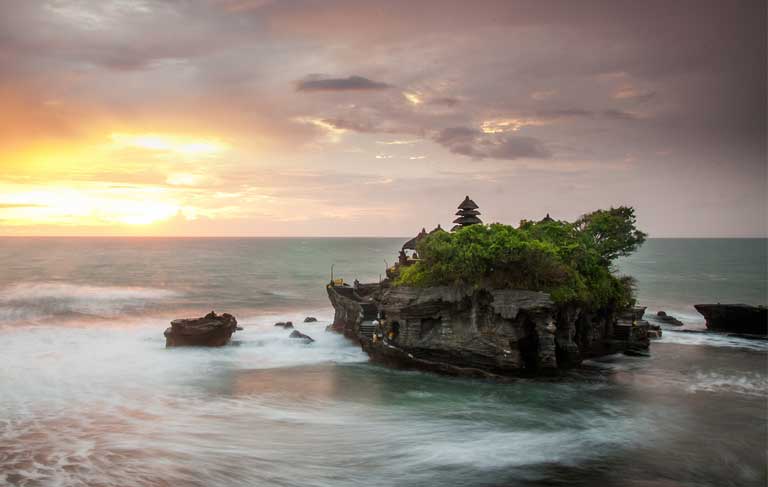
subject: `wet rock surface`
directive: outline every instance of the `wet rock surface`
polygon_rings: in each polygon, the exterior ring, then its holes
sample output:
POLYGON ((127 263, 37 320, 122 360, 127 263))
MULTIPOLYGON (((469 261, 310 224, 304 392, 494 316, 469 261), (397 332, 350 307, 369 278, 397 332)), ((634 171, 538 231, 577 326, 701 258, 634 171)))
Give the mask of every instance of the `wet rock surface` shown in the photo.
POLYGON ((655 317, 656 320, 662 323, 677 326, 684 326, 684 323, 678 319, 668 314, 664 311, 658 311, 655 317))
POLYGON ((639 353, 649 347, 649 324, 641 319, 645 308, 629 310, 622 314, 609 310, 587 311, 574 306, 557 306, 546 293, 526 290, 491 290, 451 287, 417 288, 361 285, 355 288, 328 285, 328 296, 335 310, 334 322, 329 328, 359 342, 372 359, 395 367, 422 369, 448 375, 481 377, 515 375, 544 374, 578 365, 585 358, 632 350, 639 353))
POLYGON ((306 343, 310 343, 314 342, 314 339, 313 339, 309 336, 297 330, 294 330, 289 336, 289 338, 294 339, 298 339, 302 340, 306 343))
POLYGON ((768 309, 764 306, 756 306, 744 304, 697 304, 693 307, 706 318, 706 326, 709 330, 736 333, 766 336, 768 335, 768 309))
POLYGON ((239 328, 235 317, 227 313, 219 315, 212 311, 203 317, 192 319, 178 319, 171 321, 171 327, 167 328, 164 333, 166 340, 166 347, 193 346, 220 347, 228 344, 232 335, 239 328))

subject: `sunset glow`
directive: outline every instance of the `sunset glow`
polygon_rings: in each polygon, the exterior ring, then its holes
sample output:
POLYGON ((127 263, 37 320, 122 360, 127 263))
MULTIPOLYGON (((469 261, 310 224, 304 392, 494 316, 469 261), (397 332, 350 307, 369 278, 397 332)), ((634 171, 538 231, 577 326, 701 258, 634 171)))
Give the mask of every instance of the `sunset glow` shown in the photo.
POLYGON ((110 135, 110 139, 120 148, 133 148, 144 149, 153 151, 166 152, 187 156, 205 157, 214 155, 222 152, 227 149, 226 145, 219 141, 214 139, 197 139, 193 138, 159 134, 136 134, 114 133, 110 135))
POLYGON ((500 1, 479 9, 465 2, 428 2, 415 11, 409 3, 384 9, 371 2, 326 2, 310 7, 302 2, 242 1, 162 2, 11 0, 0 5, 3 40, 0 65, 0 235, 410 235, 425 223, 449 226, 453 215, 445 211, 466 194, 482 194, 489 221, 514 222, 546 212, 569 221, 594 208, 615 204, 633 205, 652 236, 760 236, 766 232, 765 69, 765 45, 760 16, 744 9, 689 8, 686 2, 648 7, 636 16, 622 14, 620 8, 587 10, 580 16, 567 15, 568 8, 500 1))
POLYGON ((151 224, 171 218, 181 210, 179 203, 171 198, 164 189, 145 187, 112 187, 99 184, 65 186, 26 186, 0 185, 0 217, 5 225, 18 226, 32 225, 99 226, 108 226, 116 224, 139 225, 151 224))

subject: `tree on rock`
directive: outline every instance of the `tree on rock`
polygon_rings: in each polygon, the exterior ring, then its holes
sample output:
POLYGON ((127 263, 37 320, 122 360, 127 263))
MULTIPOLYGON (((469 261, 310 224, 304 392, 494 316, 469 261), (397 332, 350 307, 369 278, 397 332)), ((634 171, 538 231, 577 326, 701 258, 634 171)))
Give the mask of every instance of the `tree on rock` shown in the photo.
POLYGON ((639 248, 645 241, 647 234, 637 229, 635 212, 633 207, 620 206, 606 210, 598 210, 583 216, 573 223, 575 228, 583 238, 587 239, 589 247, 593 248, 600 256, 604 263, 609 263, 621 256, 627 256, 639 248))

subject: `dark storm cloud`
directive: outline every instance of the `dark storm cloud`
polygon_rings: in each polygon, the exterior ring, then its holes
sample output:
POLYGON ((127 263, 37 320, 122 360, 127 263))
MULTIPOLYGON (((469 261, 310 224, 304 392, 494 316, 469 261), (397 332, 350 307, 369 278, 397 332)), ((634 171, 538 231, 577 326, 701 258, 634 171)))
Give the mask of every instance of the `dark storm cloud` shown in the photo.
POLYGON ((388 89, 390 85, 386 83, 374 81, 364 77, 354 75, 344 78, 313 78, 297 81, 296 86, 297 91, 313 92, 334 91, 372 91, 388 89))
POLYGON ((444 146, 454 153, 471 157, 477 159, 501 159, 512 160, 522 158, 533 158, 537 159, 548 158, 551 154, 540 140, 530 137, 507 133, 497 134, 489 134, 467 127, 452 127, 441 130, 434 138, 435 141, 444 146))

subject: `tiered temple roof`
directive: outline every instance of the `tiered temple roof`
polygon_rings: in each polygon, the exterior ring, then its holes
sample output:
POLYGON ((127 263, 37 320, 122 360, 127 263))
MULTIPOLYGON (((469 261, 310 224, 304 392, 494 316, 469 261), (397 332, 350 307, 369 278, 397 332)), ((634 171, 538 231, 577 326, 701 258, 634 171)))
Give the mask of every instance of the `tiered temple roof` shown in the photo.
POLYGON ((478 210, 478 205, 467 196, 458 207, 458 210, 456 214, 458 217, 452 222, 456 224, 452 229, 452 232, 460 228, 476 224, 482 224, 482 220, 478 216, 481 214, 478 210))
POLYGON ((416 247, 419 241, 424 238, 427 234, 425 228, 422 228, 418 235, 413 238, 409 240, 403 245, 402 250, 416 250, 416 247))

